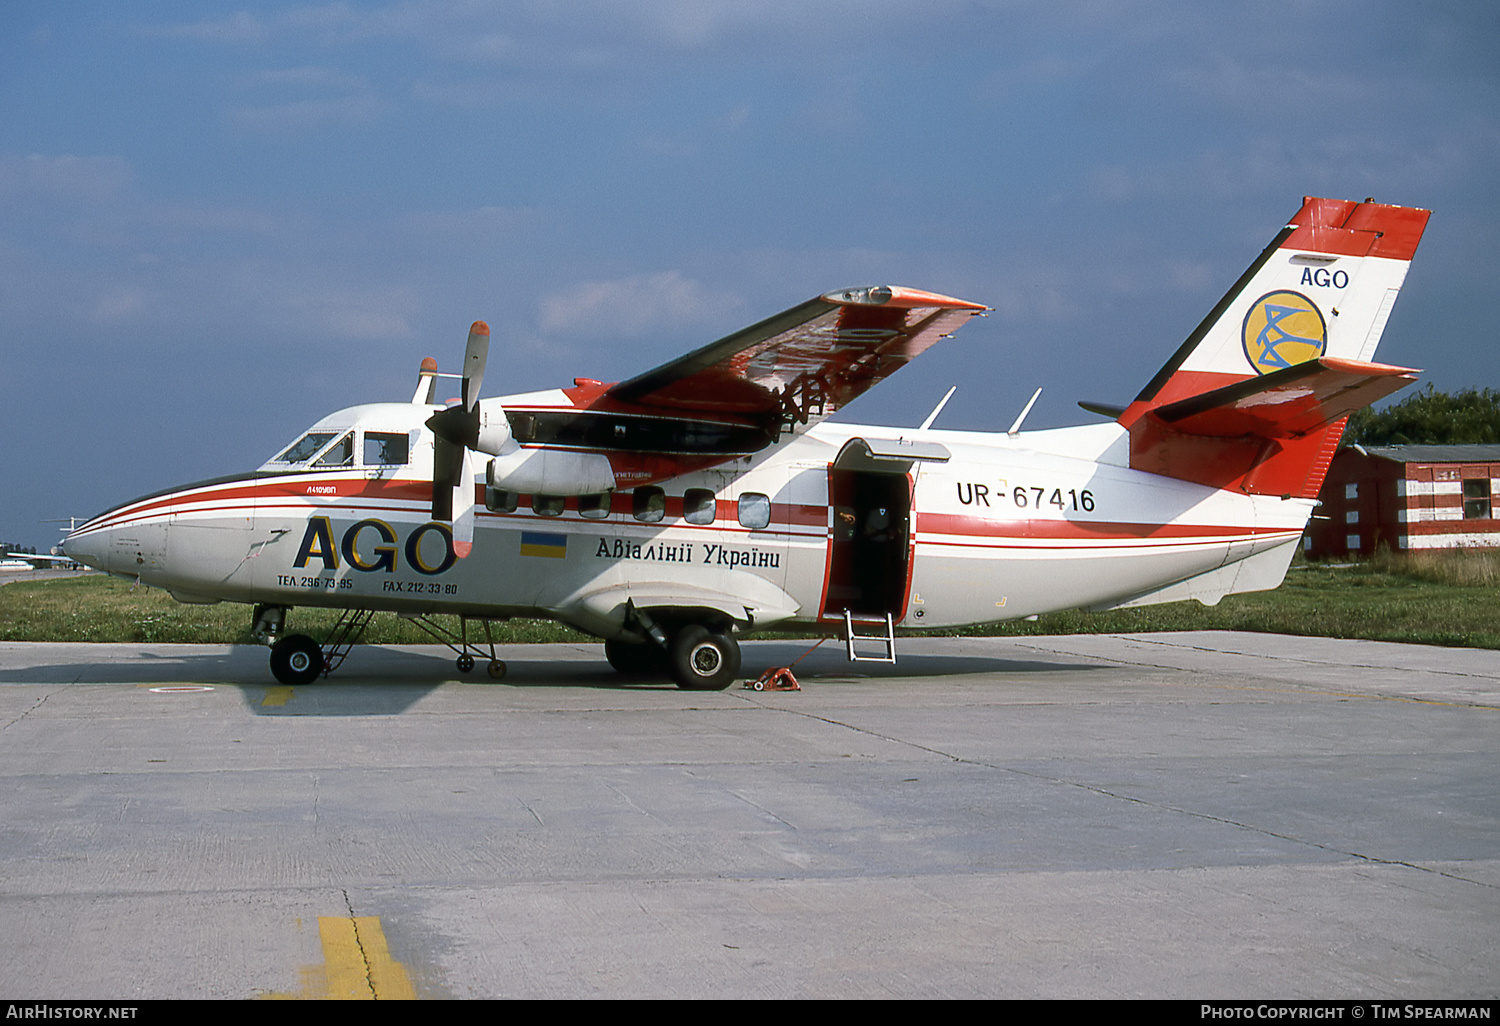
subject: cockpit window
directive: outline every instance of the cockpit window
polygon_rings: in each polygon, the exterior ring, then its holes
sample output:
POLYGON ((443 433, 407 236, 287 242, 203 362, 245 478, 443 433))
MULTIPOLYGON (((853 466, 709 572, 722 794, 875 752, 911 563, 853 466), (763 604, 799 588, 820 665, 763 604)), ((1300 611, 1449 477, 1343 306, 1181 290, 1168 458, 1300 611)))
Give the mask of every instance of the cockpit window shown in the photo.
POLYGON ((353 432, 345 436, 316 461, 314 466, 321 467, 332 467, 353 466, 353 432))
POLYGON ((334 437, 334 432, 311 432, 297 442, 273 461, 279 463, 303 463, 321 449, 334 437))
POLYGON ((405 465, 409 460, 409 442, 408 435, 404 433, 392 433, 366 432, 364 437, 363 456, 363 464, 367 466, 386 466, 405 465))

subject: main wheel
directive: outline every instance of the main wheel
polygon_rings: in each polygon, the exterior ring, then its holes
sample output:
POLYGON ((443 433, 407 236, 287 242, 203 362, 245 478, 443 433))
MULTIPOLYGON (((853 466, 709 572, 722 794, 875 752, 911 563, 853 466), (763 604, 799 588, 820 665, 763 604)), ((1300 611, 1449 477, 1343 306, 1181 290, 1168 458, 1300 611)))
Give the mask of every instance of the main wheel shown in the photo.
POLYGON ((281 639, 272 647, 270 655, 270 668, 274 677, 284 685, 294 686, 310 684, 323 672, 324 662, 320 646, 311 638, 305 635, 293 635, 281 639))
POLYGON ((507 671, 507 667, 506 663, 500 660, 492 660, 488 663, 487 672, 490 678, 497 680, 502 679, 505 675, 507 671))
POLYGON ((710 632, 708 628, 697 624, 683 628, 678 632, 671 645, 670 672, 673 680, 681 688, 689 690, 723 690, 734 680, 740 668, 741 658, 738 644, 730 635, 710 632))
POLYGON ((624 675, 635 675, 661 672, 665 668, 666 654, 653 642, 635 643, 619 640, 605 641, 604 649, 607 660, 613 669, 624 675))
POLYGON ((475 665, 475 660, 471 655, 464 653, 457 658, 455 664, 458 671, 464 675, 472 671, 475 665))

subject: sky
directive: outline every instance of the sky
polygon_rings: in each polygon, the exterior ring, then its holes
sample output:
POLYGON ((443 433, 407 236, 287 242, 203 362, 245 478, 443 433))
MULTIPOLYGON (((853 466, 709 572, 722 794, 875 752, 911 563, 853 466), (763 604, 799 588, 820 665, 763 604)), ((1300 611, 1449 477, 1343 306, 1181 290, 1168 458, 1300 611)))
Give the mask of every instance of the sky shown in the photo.
POLYGON ((492 325, 486 395, 629 377, 821 293, 853 285, 899 284, 952 294, 995 308, 842 411, 840 421, 917 425, 953 384, 959 386, 937 427, 1004 431, 1036 387, 1043 387, 1027 428, 1094 422, 1075 401, 1127 403, 1310 194, 1424 207, 1435 211, 1376 358, 1421 369, 1436 388, 1499 387, 1500 6, 1470 2, 1270 0, 1248 3, 974 0, 605 0, 195 3, 7 0, 0 8, 0 412, 9 468, 0 497, 0 538, 45 550, 59 538, 48 518, 90 515, 156 489, 256 467, 323 415, 360 402, 409 400, 423 356, 456 370, 471 320, 492 325))

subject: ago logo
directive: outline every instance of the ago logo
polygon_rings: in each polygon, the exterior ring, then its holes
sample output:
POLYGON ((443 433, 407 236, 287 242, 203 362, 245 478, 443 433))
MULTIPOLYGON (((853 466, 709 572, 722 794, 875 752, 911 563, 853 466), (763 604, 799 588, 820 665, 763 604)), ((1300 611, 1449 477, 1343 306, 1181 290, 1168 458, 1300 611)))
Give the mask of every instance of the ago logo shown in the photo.
POLYGON ((403 546, 399 545, 395 530, 386 522, 376 519, 361 520, 344 531, 339 545, 335 547, 331 522, 327 516, 310 518, 293 567, 304 569, 312 559, 321 560, 324 570, 339 570, 339 554, 353 569, 364 572, 393 572, 398 569, 399 554, 404 553, 407 565, 425 576, 435 576, 448 570, 456 560, 451 532, 445 525, 432 521, 411 531, 403 546))
POLYGON ((1292 291, 1276 291, 1263 296, 1253 303, 1241 329, 1244 353, 1257 374, 1264 374, 1315 359, 1323 354, 1327 340, 1326 323, 1318 307, 1307 297, 1292 291))

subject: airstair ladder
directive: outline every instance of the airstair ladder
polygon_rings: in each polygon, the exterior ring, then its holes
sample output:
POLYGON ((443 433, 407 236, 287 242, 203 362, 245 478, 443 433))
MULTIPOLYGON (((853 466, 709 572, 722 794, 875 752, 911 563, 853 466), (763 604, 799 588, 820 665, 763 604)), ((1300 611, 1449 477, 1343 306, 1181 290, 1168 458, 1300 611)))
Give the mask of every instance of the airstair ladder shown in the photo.
POLYGON ((864 617, 856 621, 850 610, 846 608, 844 614, 846 646, 849 661, 869 661, 896 664, 894 627, 892 615, 887 613, 881 618, 864 617), (883 647, 884 655, 856 653, 855 641, 876 643, 883 647), (870 634, 856 634, 855 623, 884 626, 884 633, 870 634))

